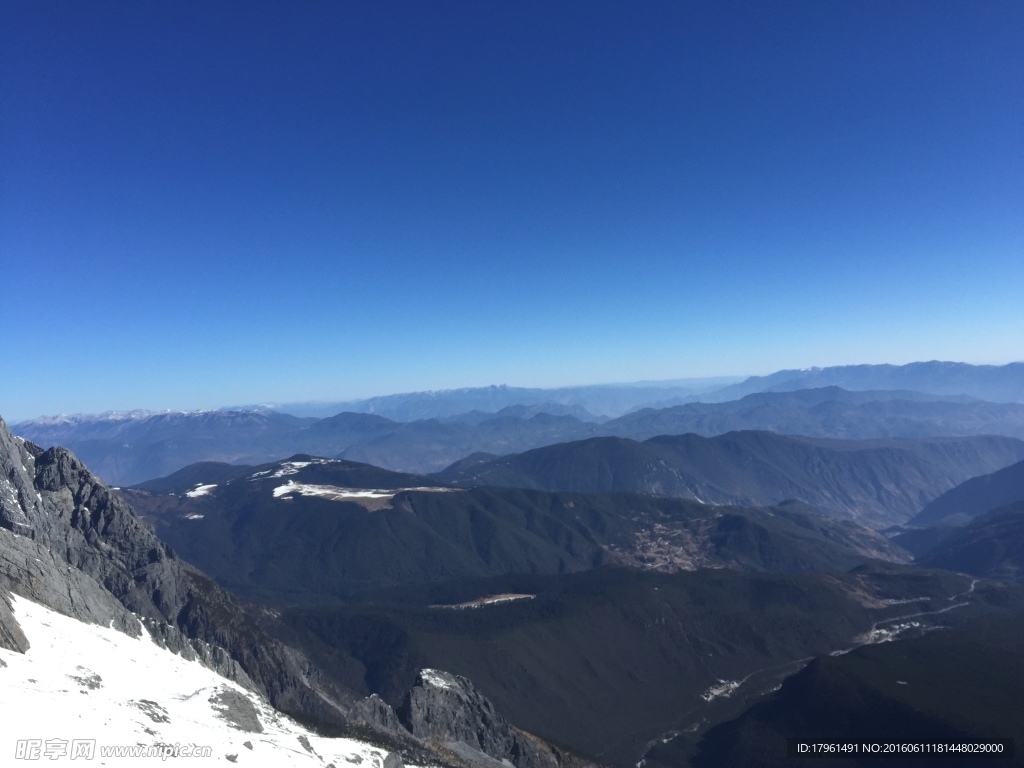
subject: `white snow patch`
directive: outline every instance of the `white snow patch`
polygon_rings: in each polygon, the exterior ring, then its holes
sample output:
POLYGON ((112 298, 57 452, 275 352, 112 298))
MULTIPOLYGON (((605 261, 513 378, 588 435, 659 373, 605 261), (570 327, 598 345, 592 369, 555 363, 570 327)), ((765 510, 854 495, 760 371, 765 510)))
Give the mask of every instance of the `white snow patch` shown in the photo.
POLYGON ((273 490, 273 497, 278 498, 289 499, 296 493, 301 495, 319 497, 337 501, 342 501, 364 499, 391 499, 398 493, 405 491, 438 492, 447 492, 459 490, 455 489, 435 487, 418 487, 387 490, 381 489, 362 489, 334 486, 298 483, 290 480, 285 484, 277 487, 273 490))
POLYGON ((450 675, 440 670, 425 668, 420 673, 423 682, 433 687, 444 689, 452 689, 454 681, 450 679, 450 675))
POLYGON ((185 494, 187 497, 194 498, 209 495, 210 491, 216 488, 217 484, 198 484, 195 488, 185 494))
POLYGON ((192 520, 196 520, 203 519, 205 516, 202 514, 192 513, 194 514, 189 514, 185 516, 185 519, 192 520))
POLYGON ((250 476, 250 480, 278 478, 296 474, 302 469, 311 465, 320 465, 333 463, 333 460, 327 459, 313 459, 309 461, 291 461, 282 463, 276 470, 265 470, 254 473, 250 476))
POLYGON ((298 471, 314 463, 315 462, 309 461, 304 462, 285 462, 271 477, 277 478, 298 473, 298 471))
POLYGON ((155 645, 147 633, 136 639, 110 628, 83 623, 12 594, 13 613, 32 645, 25 655, 0 648, 0 709, 4 714, 4 726, 0 733, 0 753, 6 761, 26 747, 25 740, 34 740, 41 762, 71 764, 74 749, 91 740, 95 751, 92 765, 142 765, 138 757, 103 756, 102 749, 119 746, 194 745, 212 748, 211 757, 186 759, 190 765, 310 766, 362 764, 364 768, 380 768, 387 751, 357 740, 316 736, 271 708, 265 701, 197 663, 186 660, 155 645), (264 732, 254 733, 233 729, 209 700, 225 688, 244 695, 255 707, 264 732), (307 753, 298 739, 305 737, 316 754, 307 753))
POLYGON ((142 409, 135 409, 126 411, 109 411, 99 414, 78 413, 74 414, 61 414, 53 416, 42 416, 38 418, 20 422, 14 427, 35 426, 75 426, 106 422, 117 422, 142 421, 157 416, 190 416, 201 415, 217 412, 210 410, 176 411, 170 410, 155 411, 142 409))
POLYGON ((701 695, 704 700, 708 702, 721 697, 728 698, 741 686, 743 681, 732 681, 719 679, 717 684, 711 686, 701 695))
POLYGON ((523 593, 504 593, 502 594, 492 595, 461 603, 453 604, 433 604, 428 607, 438 609, 449 609, 453 610, 474 609, 522 600, 530 600, 535 599, 536 595, 523 593))

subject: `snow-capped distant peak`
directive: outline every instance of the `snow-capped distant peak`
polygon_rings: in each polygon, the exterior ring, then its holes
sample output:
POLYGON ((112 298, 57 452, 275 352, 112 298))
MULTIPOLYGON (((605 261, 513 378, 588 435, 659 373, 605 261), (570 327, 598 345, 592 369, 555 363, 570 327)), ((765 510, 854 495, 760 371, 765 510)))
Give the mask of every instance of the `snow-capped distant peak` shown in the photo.
POLYGON ((248 418, 272 415, 276 412, 272 409, 260 408, 239 409, 147 410, 143 409, 127 410, 116 410, 99 413, 83 413, 43 416, 33 419, 17 422, 16 426, 20 428, 50 429, 59 428, 67 429, 84 426, 106 424, 127 425, 134 422, 138 423, 160 418, 188 418, 217 416, 228 417, 229 421, 236 417, 244 417, 248 418))
POLYGON ((62 414, 51 416, 43 416, 33 419, 20 422, 19 426, 29 425, 36 426, 58 426, 108 422, 117 422, 140 421, 158 416, 177 415, 198 415, 213 412, 209 410, 196 410, 188 411, 164 410, 157 411, 141 409, 116 410, 95 414, 86 413, 62 414))

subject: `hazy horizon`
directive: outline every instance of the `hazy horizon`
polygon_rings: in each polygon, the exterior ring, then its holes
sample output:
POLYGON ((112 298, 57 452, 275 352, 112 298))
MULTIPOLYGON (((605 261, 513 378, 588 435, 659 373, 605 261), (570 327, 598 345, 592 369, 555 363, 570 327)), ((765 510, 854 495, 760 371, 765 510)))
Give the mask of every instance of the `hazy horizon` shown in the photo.
POLYGON ((332 3, 227 3, 93 4, 15 0, 0 10, 0 76, 5 84, 5 118, 0 125, 0 242, 4 279, 0 356, 11 370, 0 387, 0 414, 11 421, 61 413, 216 408, 232 403, 345 401, 387 394, 499 384, 544 388, 699 377, 765 375, 781 369, 940 360, 1000 365, 1023 358, 1019 287, 1024 284, 1024 112, 1017 73, 1024 58, 1024 5, 1014 2, 717 2, 332 3))
POLYGON ((97 415, 108 413, 140 411, 162 412, 195 411, 208 411, 265 407, 278 408, 289 405, 309 405, 360 402, 374 398, 423 393, 442 393, 473 389, 498 388, 547 390, 554 389, 578 389, 594 387, 658 387, 691 385, 700 390, 703 383, 721 382, 722 387, 725 383, 743 381, 748 376, 712 376, 688 378, 567 384, 548 387, 530 387, 507 383, 495 383, 463 387, 453 387, 433 390, 415 389, 396 392, 380 392, 364 396, 282 401, 256 400, 246 403, 221 404, 216 406, 199 406, 192 408, 141 407, 115 408, 88 411, 41 413, 30 416, 21 415, 17 418, 9 418, 1 412, 0 417, 11 423, 38 418, 64 416, 97 415))
MULTIPOLYGON (((12 416, 0 412, 0 417, 11 424, 38 419, 83 416, 97 416, 115 413, 123 414, 135 412, 163 413, 269 409, 289 413, 289 408, 295 409, 295 415, 306 416, 313 415, 318 406, 353 405, 375 399, 423 394, 444 394, 493 388, 506 388, 516 390, 565 391, 610 388, 690 389, 698 399, 701 394, 710 395, 726 387, 754 378, 787 371, 811 371, 829 367, 843 368, 867 365, 895 365, 886 363, 878 364, 851 363, 838 366, 808 366, 790 369, 775 369, 763 374, 759 373, 742 376, 720 376, 654 380, 580 383, 545 387, 528 387, 506 383, 446 388, 433 390, 417 389, 394 392, 381 392, 363 397, 335 398, 282 401, 256 400, 249 402, 187 407, 118 407, 87 411, 65 411, 12 416)), ((1000 367, 1024 362, 1019 360, 996 364, 977 364, 955 361, 921 360, 897 365, 932 363, 974 365, 978 367, 1000 367)), ((592 411, 595 416, 612 416, 617 415, 592 411)), ((334 410, 319 415, 334 415, 334 410)))

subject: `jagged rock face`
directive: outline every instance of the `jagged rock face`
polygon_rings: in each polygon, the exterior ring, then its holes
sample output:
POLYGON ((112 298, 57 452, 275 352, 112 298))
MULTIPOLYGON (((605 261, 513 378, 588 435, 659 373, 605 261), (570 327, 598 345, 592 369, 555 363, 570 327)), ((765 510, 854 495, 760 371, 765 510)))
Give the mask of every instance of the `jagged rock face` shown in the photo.
POLYGON ((0 592, 0 647, 22 653, 26 652, 29 647, 29 643, 24 633, 13 616, 9 596, 0 592))
POLYGON ((31 530, 34 526, 31 521, 41 518, 42 499, 34 487, 34 458, 43 451, 38 446, 14 437, 9 431, 5 423, 0 418, 0 526, 16 533, 31 530))
POLYGON ((398 715, 407 728, 416 736, 446 742, 462 742, 489 754, 507 752, 510 726, 495 710, 491 702, 477 692, 469 680, 438 670, 425 669, 421 672, 414 686, 408 693, 398 715))
POLYGON ((517 768, 551 768, 564 765, 586 765, 572 756, 562 753, 536 737, 512 726, 474 686, 469 679, 439 670, 423 669, 397 712, 399 720, 415 737, 442 744, 458 755, 465 756, 467 747, 513 763, 517 768))
POLYGON ((392 707, 376 694, 372 695, 358 702, 349 710, 349 716, 351 720, 390 732, 405 733, 407 732, 392 707))
MULTIPOLYGON (((131 636, 140 636, 141 627, 138 619, 93 579, 76 569, 72 568, 52 551, 29 539, 0 530, 0 593, 14 592, 83 622, 111 626, 131 636)), ((21 631, 5 614, 4 602, 0 597, 0 645, 10 650, 24 651, 23 644, 5 633, 4 627, 16 634, 21 631)))
MULTIPOLYGON (((338 729, 346 723, 342 707, 354 698, 323 680, 303 657, 274 640, 222 590, 193 567, 182 561, 137 518, 133 510, 115 495, 70 452, 60 447, 46 450, 13 436, 0 418, 0 589, 13 591, 87 622, 113 624, 127 634, 140 634, 139 616, 159 643, 189 658, 197 658, 224 676, 263 694, 278 708, 300 720, 338 729)), ((0 643, 13 650, 25 644, 14 621, 4 621, 5 606, 0 606, 0 643)))

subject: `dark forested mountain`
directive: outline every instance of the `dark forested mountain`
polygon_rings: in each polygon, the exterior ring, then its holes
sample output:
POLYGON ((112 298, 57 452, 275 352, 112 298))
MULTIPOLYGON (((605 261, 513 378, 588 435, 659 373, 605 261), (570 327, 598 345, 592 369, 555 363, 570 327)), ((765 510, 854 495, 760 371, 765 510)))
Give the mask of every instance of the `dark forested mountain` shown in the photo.
POLYGON ((374 414, 342 413, 323 419, 300 419, 271 412, 212 412, 145 415, 138 413, 36 420, 15 425, 15 432, 42 445, 62 444, 72 449, 111 483, 125 485, 164 475, 201 460, 259 464, 297 453, 341 457, 407 472, 434 472, 478 451, 501 455, 604 434, 642 440, 659 435, 692 433, 712 436, 731 431, 753 429, 821 437, 860 439, 891 437, 964 436, 986 434, 1024 437, 1024 404, 998 404, 905 392, 851 392, 832 387, 814 390, 757 394, 730 403, 697 403, 640 411, 602 423, 579 419, 587 413, 561 405, 512 406, 491 414, 477 410, 446 418, 399 422, 374 414))
MULTIPOLYGON (((1024 734, 1020 691, 1024 689, 1024 622, 1019 615, 975 620, 960 627, 895 642, 862 647, 844 655, 820 657, 781 685, 781 689, 736 719, 711 729, 692 753, 684 740, 655 747, 645 757, 650 768, 740 766, 790 766, 794 764, 860 766, 890 765, 912 767, 927 765, 973 766, 1021 765, 1020 747, 1024 734), (936 757, 857 756, 819 760, 794 760, 786 756, 786 739, 799 738, 819 743, 946 744, 1014 739, 1017 756, 997 759, 958 754, 936 757)), ((1014 597, 1020 611, 1020 592, 1014 597)))
MULTIPOLYGON (((469 677, 515 722, 529 730, 613 764, 633 767, 650 745, 683 733, 702 732, 708 725, 733 717, 815 656, 922 630, 952 618, 948 608, 982 598, 968 578, 902 566, 870 567, 843 574, 774 574, 715 569, 668 574, 611 568, 561 575, 526 575, 397 590, 370 605, 299 607, 282 612, 302 647, 332 671, 343 659, 352 685, 362 684, 396 704, 422 666, 437 666, 469 677), (530 597, 476 609, 447 607, 487 594, 516 594, 530 597)), ((719 765, 758 765, 754 762, 721 762, 719 765)))
POLYGON ((227 484, 234 480, 245 479, 260 485, 267 484, 274 488, 299 481, 305 486, 316 487, 320 485, 360 489, 395 489, 438 485, 433 476, 397 472, 362 463, 339 459, 328 459, 297 453, 288 459, 256 466, 228 464, 220 462, 203 462, 188 466, 170 475, 141 483, 133 488, 160 493, 181 493, 187 498, 205 497, 220 483, 227 484), (195 491, 196 486, 205 486, 205 490, 195 491))
POLYGON ((906 528, 893 538, 894 542, 912 552, 922 564, 960 571, 990 578, 1018 581, 1024 579, 1024 495, 1024 462, 1020 462, 991 473, 972 478, 939 496, 908 522, 906 528))
POLYGON ((849 390, 910 390, 938 395, 964 395, 993 402, 1024 402, 1024 363, 1018 362, 1002 366, 972 365, 954 362, 931 361, 911 363, 906 365, 854 365, 779 371, 768 376, 755 376, 733 385, 726 386, 705 399, 731 400, 756 392, 776 392, 836 386, 849 390))
POLYGON ((390 433, 355 444, 339 453, 340 457, 387 467, 437 472, 467 454, 480 451, 503 454, 541 445, 552 444, 599 432, 599 425, 591 423, 584 423, 571 416, 556 416, 542 413, 527 416, 495 415, 475 423, 451 420, 429 420, 397 424, 390 433))
POLYGON ((944 493, 924 507, 909 523, 915 526, 953 526, 964 525, 990 510, 1024 500, 1024 462, 1019 462, 990 473, 969 479, 944 493))
POLYGON ((768 505, 795 498, 825 512, 881 528, 906 521, 932 499, 984 467, 1001 467, 1024 455, 1024 441, 997 437, 946 438, 941 439, 848 441, 787 437, 765 432, 735 432, 711 438, 696 435, 660 436, 643 442, 607 437, 550 446, 516 455, 489 459, 474 456, 436 475, 441 479, 461 486, 494 485, 562 491, 646 493, 692 499, 714 504, 768 505))
POLYGON ((200 465, 164 479, 121 491, 167 542, 228 587, 243 594, 279 602, 341 599, 391 586, 519 573, 564 573, 613 564, 668 571, 721 567, 776 571, 848 569, 870 557, 904 562, 909 556, 877 534, 853 523, 828 519, 812 509, 795 503, 767 508, 716 507, 674 499, 632 495, 553 493, 518 489, 429 487, 424 477, 402 475, 350 462, 299 456, 285 462, 223 475, 224 465, 200 465))

